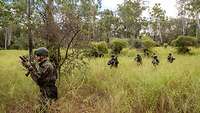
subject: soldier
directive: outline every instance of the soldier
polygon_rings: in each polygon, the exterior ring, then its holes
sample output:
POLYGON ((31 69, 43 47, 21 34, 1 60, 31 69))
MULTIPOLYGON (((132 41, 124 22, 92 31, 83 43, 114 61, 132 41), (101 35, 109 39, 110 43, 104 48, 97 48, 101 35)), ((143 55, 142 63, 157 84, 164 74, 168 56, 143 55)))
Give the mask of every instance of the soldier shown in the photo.
POLYGON ((142 65, 142 58, 138 53, 134 60, 136 61, 137 65, 142 65))
POLYGON ((174 59, 175 61, 175 56, 174 58, 170 52, 167 58, 167 59, 169 63, 173 63, 174 59))
POLYGON ((48 106, 53 100, 57 100, 57 88, 55 84, 56 82, 57 76, 57 72, 55 68, 49 60, 48 57, 48 51, 46 48, 42 47, 34 51, 35 58, 34 59, 37 63, 38 64, 37 66, 27 62, 21 61, 23 62, 21 62, 24 67, 27 68, 30 73, 30 75, 33 81, 39 86, 41 94, 40 98, 41 102, 40 100, 41 105, 40 112, 46 112, 48 106))
POLYGON ((153 58, 152 63, 155 68, 159 63, 159 61, 157 56, 154 52, 152 58, 153 58))
POLYGON ((109 60, 107 64, 110 65, 110 68, 114 67, 118 67, 119 61, 118 62, 118 57, 114 55, 111 55, 111 59, 109 60))
POLYGON ((144 56, 150 57, 149 56, 150 51, 147 49, 142 50, 144 51, 144 56))
POLYGON ((118 56, 116 56, 115 59, 115 65, 113 66, 118 67, 119 61, 118 60, 118 56))

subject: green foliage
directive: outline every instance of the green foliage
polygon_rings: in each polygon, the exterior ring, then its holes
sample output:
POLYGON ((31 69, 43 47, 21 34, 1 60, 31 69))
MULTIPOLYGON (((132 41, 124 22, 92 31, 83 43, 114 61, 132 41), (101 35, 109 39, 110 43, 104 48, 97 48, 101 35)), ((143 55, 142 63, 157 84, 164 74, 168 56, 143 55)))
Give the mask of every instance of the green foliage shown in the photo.
POLYGON ((129 48, 125 48, 121 51, 120 55, 125 56, 131 57, 135 57, 138 52, 134 49, 129 48))
POLYGON ((195 37, 187 36, 178 36, 178 38, 172 41, 171 45, 178 47, 182 47, 187 46, 185 47, 190 46, 197 46, 197 39, 195 37))
POLYGON ((111 41, 111 45, 112 53, 117 54, 121 54, 119 53, 123 50, 122 49, 128 46, 128 40, 124 39, 116 39, 118 38, 114 39, 111 41))
POLYGON ((142 48, 143 47, 142 40, 140 39, 131 39, 129 42, 131 46, 131 47, 138 48, 142 48))
POLYGON ((142 39, 131 39, 129 42, 131 46, 131 47, 138 48, 142 48, 149 49, 158 45, 157 44, 153 39, 152 41, 151 37, 147 36, 143 36, 142 39))
POLYGON ((28 42, 27 44, 28 41, 25 35, 26 34, 20 34, 20 36, 19 37, 15 37, 12 43, 14 44, 11 44, 10 49, 27 49, 28 47, 28 42))
MULTIPOLYGON (((147 58, 143 58, 143 65, 139 68, 133 61, 133 57, 119 56, 120 65, 118 69, 111 69, 105 66, 105 62, 109 60, 108 58, 96 59, 91 59, 88 66, 88 70, 76 70, 72 76, 62 76, 58 84, 59 98, 56 103, 52 103, 51 110, 55 109, 55 112, 61 111, 63 113, 79 113, 81 108, 81 112, 91 112, 95 111, 98 113, 110 113, 111 110, 115 113, 143 113, 147 112, 152 113, 200 113, 200 88, 199 73, 200 61, 199 57, 200 53, 199 49, 193 48, 193 50, 198 55, 186 56, 174 54, 177 60, 172 64, 167 63, 166 56, 174 48, 169 48, 165 49, 161 48, 154 48, 158 53, 162 62, 156 70, 154 70, 151 64, 151 59, 147 58), (65 105, 70 105, 67 107, 62 107, 65 105)), ((30 77, 25 77, 25 72, 18 62, 18 56, 21 55, 28 54, 27 51, 21 51, 9 50, 5 51, 3 49, 0 53, 0 84, 1 88, 0 97, 0 113, 34 113, 36 108, 38 108, 38 99, 39 89, 31 79, 30 77)), ((123 51, 131 51, 129 50, 123 49, 123 51)))
POLYGON ((100 57, 98 56, 102 57, 100 56, 108 53, 108 49, 107 44, 105 41, 100 41, 102 42, 91 42, 90 45, 89 52, 89 56, 90 56, 100 57))
POLYGON ((125 1, 124 4, 119 5, 118 12, 118 14, 122 21, 122 26, 124 26, 124 28, 121 34, 123 34, 124 37, 129 38, 133 37, 137 38, 138 35, 139 37, 139 33, 142 27, 141 24, 142 17, 141 16, 144 9, 144 8, 139 1, 135 1, 127 0, 129 1, 125 1))
POLYGON ((183 53, 183 54, 191 52, 189 51, 191 50, 187 47, 192 46, 197 46, 198 40, 196 38, 189 36, 178 36, 178 38, 172 41, 171 44, 172 45, 177 47, 177 52, 179 53, 183 53))
POLYGON ((143 47, 147 49, 157 46, 157 43, 152 39, 150 39, 152 38, 148 36, 144 36, 143 38, 142 36, 142 41, 143 47))
POLYGON ((189 49, 189 48, 185 46, 182 46, 177 48, 177 52, 183 54, 190 53, 191 49, 189 49))

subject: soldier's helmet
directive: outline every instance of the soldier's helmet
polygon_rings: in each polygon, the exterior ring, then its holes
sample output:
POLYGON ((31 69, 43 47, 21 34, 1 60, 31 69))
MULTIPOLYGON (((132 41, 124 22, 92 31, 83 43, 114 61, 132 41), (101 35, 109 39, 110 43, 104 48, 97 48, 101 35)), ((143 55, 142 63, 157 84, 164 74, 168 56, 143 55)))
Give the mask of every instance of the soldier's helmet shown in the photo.
POLYGON ((170 56, 173 54, 169 53, 170 56))
POLYGON ((156 59, 158 58, 157 55, 154 55, 153 58, 156 59))
POLYGON ((112 58, 116 56, 115 55, 111 55, 112 58))
POLYGON ((39 48, 34 51, 34 55, 39 56, 46 56, 47 58, 48 54, 48 49, 44 47, 41 47, 39 48))

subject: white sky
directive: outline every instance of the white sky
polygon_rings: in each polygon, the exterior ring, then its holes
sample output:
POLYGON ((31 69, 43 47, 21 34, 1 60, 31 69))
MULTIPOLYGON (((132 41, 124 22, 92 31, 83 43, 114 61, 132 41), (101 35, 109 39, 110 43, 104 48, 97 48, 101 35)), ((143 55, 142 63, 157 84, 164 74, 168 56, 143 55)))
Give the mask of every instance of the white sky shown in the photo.
MULTIPOLYGON (((176 17, 177 15, 176 0, 146 0, 149 1, 149 6, 152 7, 153 7, 155 3, 161 3, 161 7, 165 10, 166 10, 166 15, 170 17, 176 17)), ((106 9, 115 10, 117 9, 117 4, 119 4, 123 3, 124 0, 102 0, 102 9, 106 9)), ((148 16, 148 14, 146 13, 142 14, 145 16, 148 16)))

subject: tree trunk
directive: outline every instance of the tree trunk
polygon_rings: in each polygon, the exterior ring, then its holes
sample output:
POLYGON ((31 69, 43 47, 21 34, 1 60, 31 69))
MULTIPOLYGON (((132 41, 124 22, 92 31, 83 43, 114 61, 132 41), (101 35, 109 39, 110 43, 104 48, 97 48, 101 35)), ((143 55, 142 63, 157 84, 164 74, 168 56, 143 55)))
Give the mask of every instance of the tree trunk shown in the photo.
POLYGON ((12 27, 13 26, 9 25, 8 30, 8 41, 7 39, 8 43, 7 41, 7 46, 10 46, 12 37, 12 27))
POLYGON ((29 49, 29 53, 30 61, 32 61, 31 55, 32 57, 33 54, 33 48, 32 39, 32 35, 31 22, 31 12, 32 14, 31 9, 31 4, 32 6, 31 2, 32 4, 31 0, 28 0, 27 3, 28 8, 27 12, 28 16, 28 41, 29 49))
POLYGON ((157 21, 157 34, 159 37, 161 45, 163 42, 161 31, 161 28, 160 21, 157 21))
POLYGON ((196 31, 196 38, 200 38, 200 26, 199 13, 196 13, 196 22, 197 26, 196 31))
POLYGON ((4 48, 7 49, 8 39, 8 28, 6 26, 4 36, 5 37, 4 44, 4 48))
POLYGON ((182 27, 182 35, 185 35, 186 33, 185 28, 185 23, 186 25, 185 20, 185 18, 183 17, 181 17, 182 27))

